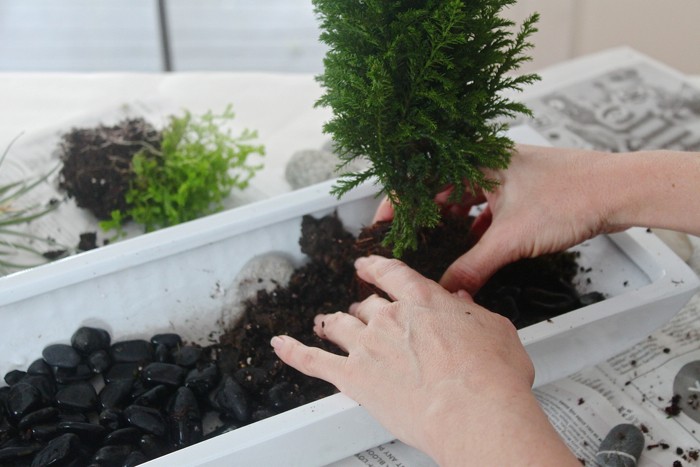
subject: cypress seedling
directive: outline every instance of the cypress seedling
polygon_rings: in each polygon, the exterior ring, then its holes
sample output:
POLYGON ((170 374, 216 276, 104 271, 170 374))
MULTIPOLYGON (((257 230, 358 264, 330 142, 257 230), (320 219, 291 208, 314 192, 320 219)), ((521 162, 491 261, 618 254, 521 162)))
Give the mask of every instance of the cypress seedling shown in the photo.
POLYGON ((356 158, 367 158, 371 163, 365 171, 342 174, 333 190, 334 195, 340 196, 368 179, 376 179, 394 206, 395 217, 386 240, 398 257, 408 248, 416 249, 418 229, 435 227, 440 221, 440 209, 433 201, 436 193, 453 185, 452 200, 461 199, 465 191, 483 187, 491 190, 495 182, 484 175, 482 168, 507 168, 513 143, 505 134, 507 117, 530 113, 526 106, 505 97, 504 91, 517 90, 539 78, 534 74, 513 74, 523 62, 530 60, 526 53, 532 45, 527 39, 536 31, 537 13, 533 14, 519 26, 501 16, 504 8, 514 4, 516 0, 312 0, 321 25, 321 41, 328 46, 323 73, 317 78, 326 91, 316 105, 332 107, 333 116, 323 127, 331 135, 343 166, 356 158))

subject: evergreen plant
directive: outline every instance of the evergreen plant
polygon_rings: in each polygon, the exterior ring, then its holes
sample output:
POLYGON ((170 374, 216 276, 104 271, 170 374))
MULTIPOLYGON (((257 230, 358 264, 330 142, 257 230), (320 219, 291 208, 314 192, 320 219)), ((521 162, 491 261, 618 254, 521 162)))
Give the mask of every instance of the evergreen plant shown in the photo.
POLYGON ((495 184, 482 173, 483 168, 505 168, 508 164, 513 142, 505 135, 507 117, 530 113, 527 107, 506 97, 504 91, 517 90, 539 78, 534 74, 514 74, 521 64, 531 59, 525 52, 533 45, 527 40, 536 30, 537 14, 530 15, 519 27, 501 16, 504 8, 511 6, 517 0, 312 0, 321 25, 321 39, 329 48, 324 60, 325 72, 317 78, 326 90, 316 105, 332 107, 333 117, 324 125, 324 131, 331 134, 343 165, 362 156, 372 163, 363 172, 343 174, 332 192, 340 196, 368 179, 376 179, 394 206, 395 216, 387 240, 398 257, 407 248, 416 248, 419 228, 436 226, 440 219, 440 209, 434 202, 435 195, 446 187, 453 186, 452 200, 461 199, 465 191, 481 187, 491 189, 495 184))

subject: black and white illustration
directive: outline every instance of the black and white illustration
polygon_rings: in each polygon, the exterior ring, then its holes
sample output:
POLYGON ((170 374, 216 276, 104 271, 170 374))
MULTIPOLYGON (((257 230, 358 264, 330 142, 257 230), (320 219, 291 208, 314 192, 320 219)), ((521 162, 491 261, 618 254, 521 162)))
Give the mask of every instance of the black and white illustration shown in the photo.
POLYGON ((700 90, 679 77, 646 63, 624 66, 601 74, 594 78, 554 90, 542 96, 524 100, 533 112, 533 118, 519 118, 515 124, 526 123, 534 128, 553 145, 586 148, 616 152, 658 149, 700 151, 700 90))

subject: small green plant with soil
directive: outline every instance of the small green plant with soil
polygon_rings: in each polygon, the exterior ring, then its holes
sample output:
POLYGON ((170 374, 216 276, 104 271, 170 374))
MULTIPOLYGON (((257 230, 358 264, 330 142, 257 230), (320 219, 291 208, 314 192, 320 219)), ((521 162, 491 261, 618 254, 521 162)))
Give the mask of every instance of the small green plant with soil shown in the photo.
POLYGON ((182 116, 171 116, 167 125, 160 132, 142 118, 125 120, 113 126, 101 125, 95 128, 75 129, 63 136, 61 147, 63 166, 61 173, 61 187, 76 200, 78 206, 88 209, 100 220, 102 229, 120 231, 125 222, 134 221, 149 231, 189 221, 220 210, 224 199, 235 189, 244 189, 262 165, 250 163, 251 155, 264 155, 264 146, 251 144, 257 133, 246 130, 235 136, 227 126, 235 117, 230 105, 220 115, 210 111, 197 117, 186 110, 182 116))
POLYGON ((528 39, 536 30, 537 14, 533 14, 515 31, 514 23, 500 16, 503 9, 514 4, 516 0, 380 1, 339 2, 334 0, 312 0, 322 25, 321 41, 329 46, 323 74, 318 78, 326 91, 316 105, 332 107, 333 116, 323 129, 332 135, 337 153, 346 164, 356 158, 367 158, 372 166, 363 172, 343 174, 333 192, 340 196, 366 180, 376 179, 395 207, 395 217, 387 238, 397 255, 417 245, 417 233, 421 228, 437 226, 441 212, 433 201, 436 194, 448 186, 454 187, 452 198, 459 201, 466 189, 491 188, 494 182, 483 174, 483 168, 497 169, 507 167, 513 143, 504 133, 503 118, 530 113, 524 105, 504 97, 503 91, 518 90, 539 78, 533 74, 513 75, 521 64, 531 58, 524 53, 532 46, 528 39))

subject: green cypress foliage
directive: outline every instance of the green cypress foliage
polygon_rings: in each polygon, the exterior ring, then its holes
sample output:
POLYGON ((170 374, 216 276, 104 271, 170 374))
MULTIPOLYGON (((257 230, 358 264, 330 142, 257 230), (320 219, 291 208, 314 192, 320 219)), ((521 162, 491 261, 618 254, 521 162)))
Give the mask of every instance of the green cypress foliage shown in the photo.
POLYGON ((440 218, 439 207, 433 202, 435 194, 450 185, 454 186, 453 199, 460 199, 465 190, 478 186, 492 188, 494 182, 483 175, 481 168, 504 168, 508 164, 513 142, 504 135, 506 117, 530 113, 524 105, 504 97, 503 91, 518 90, 539 78, 533 74, 515 75, 513 71, 530 58, 525 53, 532 45, 527 38, 536 31, 537 14, 533 14, 519 27, 500 16, 504 8, 514 4, 517 0, 313 0, 316 13, 321 22, 321 41, 330 47, 324 60, 325 72, 317 78, 326 90, 316 105, 332 107, 334 117, 324 125, 324 131, 331 134, 344 165, 358 157, 366 157, 372 164, 364 172, 343 174, 333 191, 338 197, 368 179, 375 178, 394 205, 395 217, 387 240, 398 256, 407 248, 416 248, 418 228, 437 226, 440 218))

